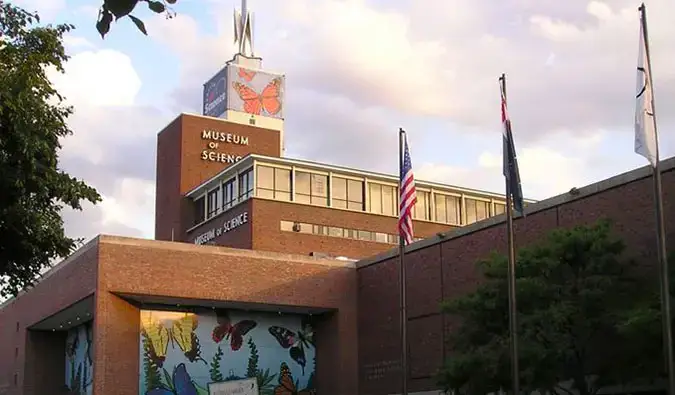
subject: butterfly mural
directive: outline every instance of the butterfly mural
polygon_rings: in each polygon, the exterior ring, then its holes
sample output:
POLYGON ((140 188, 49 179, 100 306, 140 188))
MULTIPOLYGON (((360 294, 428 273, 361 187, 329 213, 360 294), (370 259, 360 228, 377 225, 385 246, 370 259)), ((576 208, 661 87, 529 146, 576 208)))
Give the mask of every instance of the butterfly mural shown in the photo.
POLYGON ((243 337, 256 327, 257 323, 252 320, 242 320, 233 325, 227 310, 217 309, 216 314, 217 326, 213 329, 212 338, 214 342, 219 343, 224 339, 230 339, 230 347, 232 351, 236 351, 240 349, 243 343, 243 337))
POLYGON ((243 110, 247 113, 259 115, 264 111, 267 115, 276 115, 282 110, 281 95, 282 79, 278 77, 269 82, 263 89, 261 93, 259 93, 249 86, 236 81, 232 82, 232 86, 243 102, 243 110))
POLYGON ((84 395, 91 394, 93 390, 92 384, 93 374, 93 362, 92 355, 93 349, 92 344, 92 321, 70 329, 68 332, 66 340, 66 358, 67 358, 65 386, 69 395, 84 395))
POLYGON ((190 362, 201 361, 206 364, 206 362, 201 356, 201 348, 199 340, 195 332, 198 326, 199 321, 197 315, 186 313, 183 317, 173 320, 172 324, 169 328, 162 322, 153 318, 152 315, 143 315, 142 331, 149 340, 151 357, 158 367, 162 367, 165 360, 169 342, 174 348, 177 344, 179 348, 190 362))
POLYGON ((257 74, 255 71, 249 70, 239 67, 238 73, 239 77, 243 79, 248 82, 251 82, 256 75, 257 74))
POLYGON ((184 363, 181 363, 174 368, 171 378, 167 382, 169 388, 158 387, 146 392, 146 395, 198 395, 198 391, 190 376, 184 363))
POLYGON ((274 389, 274 395, 316 395, 316 390, 308 388, 302 390, 298 390, 298 380, 294 381, 292 375, 288 366, 285 362, 282 362, 280 368, 279 383, 274 389))
POLYGON ((289 349, 289 355, 295 362, 301 366, 303 374, 307 362, 305 349, 311 346, 314 347, 314 336, 312 327, 307 320, 303 319, 300 330, 296 333, 286 328, 279 326, 270 326, 268 330, 269 332, 284 349, 289 349))

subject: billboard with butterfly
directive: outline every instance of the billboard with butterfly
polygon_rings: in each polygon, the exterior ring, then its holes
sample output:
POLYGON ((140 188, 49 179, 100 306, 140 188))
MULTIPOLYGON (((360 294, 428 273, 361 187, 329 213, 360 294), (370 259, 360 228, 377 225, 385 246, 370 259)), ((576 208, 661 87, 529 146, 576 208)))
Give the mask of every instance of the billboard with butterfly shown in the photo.
POLYGON ((270 117, 278 119, 283 119, 283 105, 285 82, 285 78, 283 75, 266 72, 259 70, 247 69, 233 64, 228 66, 227 81, 228 89, 227 93, 228 101, 227 108, 231 110, 239 111, 255 115, 270 117))
POLYGON ((250 378, 256 378, 260 395, 271 395, 316 394, 315 384, 315 346, 313 330, 307 318, 299 315, 280 315, 276 314, 204 309, 195 313, 148 310, 141 310, 140 364, 139 381, 140 395, 207 395, 209 383, 250 378))
POLYGON ((86 323, 70 329, 67 334, 66 343, 66 377, 65 384, 69 388, 70 394, 85 395, 91 395, 93 390, 93 348, 92 343, 93 337, 92 320, 86 323))

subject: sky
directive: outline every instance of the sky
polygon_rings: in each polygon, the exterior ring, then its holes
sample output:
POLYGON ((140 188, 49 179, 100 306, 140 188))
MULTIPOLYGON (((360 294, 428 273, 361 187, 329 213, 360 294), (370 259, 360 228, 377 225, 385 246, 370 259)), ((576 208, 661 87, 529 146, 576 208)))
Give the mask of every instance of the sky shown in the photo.
MULTIPOLYGON (((648 164, 632 150, 639 26, 638 2, 623 0, 590 1, 528 0, 386 0, 248 0, 249 8, 255 12, 254 50, 263 60, 263 68, 286 74, 285 125, 286 156, 375 171, 396 173, 398 152, 397 141, 399 126, 407 130, 415 178, 497 192, 504 191, 501 170, 501 132, 498 76, 506 74, 509 105, 525 197, 541 200, 648 164)), ((77 27, 65 40, 70 59, 63 74, 50 72, 50 79, 76 111, 68 122, 74 134, 64 139, 60 167, 98 189, 104 201, 81 211, 63 212, 67 235, 88 239, 102 233, 146 238, 154 237, 156 134, 181 112, 200 114, 203 83, 219 70, 234 54, 232 16, 237 0, 178 0, 172 9, 178 14, 172 20, 153 14, 142 5, 133 13, 145 21, 149 36, 142 35, 127 17, 117 22, 103 40, 94 29, 100 0, 17 0, 13 3, 40 14, 45 23, 71 23, 77 27)), ((675 3, 670 0, 647 0, 656 110, 662 159, 675 154, 675 110, 675 23, 675 3)))

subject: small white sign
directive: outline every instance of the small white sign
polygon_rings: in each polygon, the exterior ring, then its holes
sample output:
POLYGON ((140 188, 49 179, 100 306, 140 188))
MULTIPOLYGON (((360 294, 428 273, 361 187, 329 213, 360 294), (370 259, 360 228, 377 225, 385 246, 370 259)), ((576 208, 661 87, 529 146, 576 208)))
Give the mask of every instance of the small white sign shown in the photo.
POLYGON ((248 378, 248 379, 209 383, 208 386, 209 395, 259 395, 257 380, 256 378, 248 378))

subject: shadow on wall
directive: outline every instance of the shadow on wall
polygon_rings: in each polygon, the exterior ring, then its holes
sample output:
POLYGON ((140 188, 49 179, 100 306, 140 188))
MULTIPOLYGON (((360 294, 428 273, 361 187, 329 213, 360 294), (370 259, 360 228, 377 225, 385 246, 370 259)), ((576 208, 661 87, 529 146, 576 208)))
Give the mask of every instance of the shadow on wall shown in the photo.
POLYGON ((152 310, 141 310, 141 320, 139 390, 140 395, 208 395, 208 383, 256 377, 261 395, 292 394, 315 394, 315 348, 312 324, 308 316, 239 311, 205 308, 187 312, 152 310))

